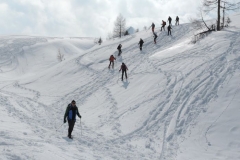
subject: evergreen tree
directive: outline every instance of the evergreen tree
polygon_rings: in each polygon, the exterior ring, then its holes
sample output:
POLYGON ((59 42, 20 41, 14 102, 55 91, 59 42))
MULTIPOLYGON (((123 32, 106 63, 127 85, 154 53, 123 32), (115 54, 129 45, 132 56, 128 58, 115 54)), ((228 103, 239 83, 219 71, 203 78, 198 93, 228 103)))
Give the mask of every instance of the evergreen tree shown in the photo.
POLYGON ((129 32, 126 30, 124 34, 124 36, 129 35, 129 32))

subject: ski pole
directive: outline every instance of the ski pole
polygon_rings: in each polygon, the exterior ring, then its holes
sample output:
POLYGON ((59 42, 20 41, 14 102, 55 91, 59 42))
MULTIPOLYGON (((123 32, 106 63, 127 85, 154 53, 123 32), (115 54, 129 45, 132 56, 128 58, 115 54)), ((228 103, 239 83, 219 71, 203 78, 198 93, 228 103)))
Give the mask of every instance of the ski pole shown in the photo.
POLYGON ((57 131, 61 128, 64 123, 56 130, 57 131))
POLYGON ((82 135, 82 128, 81 119, 80 117, 80 121, 81 131, 81 137, 82 135))
POLYGON ((118 79, 119 81, 120 78, 120 74, 121 74, 119 70, 118 79))

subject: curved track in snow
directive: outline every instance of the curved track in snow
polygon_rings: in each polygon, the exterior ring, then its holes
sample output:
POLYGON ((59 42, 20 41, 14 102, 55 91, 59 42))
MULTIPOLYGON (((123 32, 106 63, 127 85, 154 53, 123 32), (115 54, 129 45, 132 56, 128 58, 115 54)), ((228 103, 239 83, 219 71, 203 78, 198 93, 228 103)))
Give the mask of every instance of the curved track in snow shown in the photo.
MULTIPOLYGON (((210 104, 218 99, 219 91, 230 81, 234 74, 239 73, 239 62, 240 56, 236 54, 240 50, 238 46, 240 42, 240 29, 226 29, 223 34, 217 33, 211 34, 203 40, 194 45, 189 43, 191 38, 191 28, 188 24, 173 27, 173 36, 167 36, 165 32, 158 32, 157 45, 153 43, 152 35, 148 32, 143 31, 131 36, 106 42, 99 46, 88 49, 80 55, 76 55, 40 74, 27 78, 0 81, 1 85, 0 95, 1 107, 1 112, 5 112, 4 117, 8 117, 15 124, 17 120, 21 124, 16 133, 12 133, 12 128, 0 132, 3 149, 0 154, 6 159, 41 159, 45 154, 56 159, 73 159, 77 157, 81 159, 158 159, 162 160, 166 159, 173 160, 177 159, 181 144, 191 135, 191 131, 198 123, 197 119, 200 114, 207 112, 210 104), (72 99, 76 100, 82 116, 82 136, 78 119, 73 132, 74 141, 66 139, 67 124, 61 127, 66 106, 72 99), (122 82, 118 70, 122 62, 126 62, 129 69, 128 73, 129 79, 122 82), (117 57, 114 70, 108 70, 108 58, 112 53, 117 57), (116 48, 120 42, 123 46, 123 54, 118 58, 116 48), (140 37, 144 39, 143 51, 139 51, 137 44, 140 37), (23 153, 30 147, 31 154, 23 153), (216 36, 219 41, 213 41, 216 36), (21 131, 22 127, 27 131, 21 131), (19 150, 18 154, 13 150, 19 150), (13 145, 11 139, 15 141, 13 145), (71 154, 67 152, 71 149, 71 154)), ((0 51, 2 59, 0 63, 1 72, 10 72, 18 67, 17 62, 13 63, 14 59, 21 54, 23 46, 31 46, 45 39, 24 39, 16 41, 13 37, 12 45, 8 45, 5 40, 1 41, 2 46, 0 51)), ((211 144, 208 134, 215 122, 211 122, 203 134, 206 144, 201 144, 203 149, 207 149, 211 144)), ((7 123, 3 118, 2 123, 7 123)))

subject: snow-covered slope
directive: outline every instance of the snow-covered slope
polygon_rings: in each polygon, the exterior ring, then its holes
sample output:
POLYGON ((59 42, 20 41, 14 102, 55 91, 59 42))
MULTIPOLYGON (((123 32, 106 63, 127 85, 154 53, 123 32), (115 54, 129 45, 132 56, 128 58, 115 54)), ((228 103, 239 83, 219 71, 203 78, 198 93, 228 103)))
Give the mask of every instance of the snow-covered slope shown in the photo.
POLYGON ((0 55, 1 59, 0 66, 1 70, 0 77, 0 110, 1 114, 0 123, 0 159, 82 159, 86 160, 105 159, 154 160, 152 159, 183 160, 240 159, 240 145, 239 102, 240 92, 239 88, 240 68, 240 24, 236 22, 240 15, 232 16, 233 25, 220 32, 214 32, 196 44, 190 44, 192 36, 192 30, 190 24, 183 24, 179 26, 173 26, 172 36, 167 36, 167 32, 159 32, 160 28, 156 29, 158 35, 157 44, 153 43, 152 32, 144 31, 119 39, 104 42, 102 45, 93 45, 93 39, 30 37, 25 36, 21 37, 13 36, 1 37, 0 55), (82 121, 77 120, 73 133, 74 140, 67 139, 67 124, 63 125, 63 117, 67 104, 75 100, 82 116, 82 121), (128 66, 128 80, 121 81, 119 70, 122 61, 128 66), (108 59, 111 54, 116 56, 115 68, 110 70, 107 68, 109 63, 108 59), (66 59, 59 63, 56 58, 59 49, 64 54, 66 59), (116 47, 121 43, 123 47, 122 56, 118 57, 116 47), (140 38, 144 39, 143 51, 139 51, 138 44, 140 38))

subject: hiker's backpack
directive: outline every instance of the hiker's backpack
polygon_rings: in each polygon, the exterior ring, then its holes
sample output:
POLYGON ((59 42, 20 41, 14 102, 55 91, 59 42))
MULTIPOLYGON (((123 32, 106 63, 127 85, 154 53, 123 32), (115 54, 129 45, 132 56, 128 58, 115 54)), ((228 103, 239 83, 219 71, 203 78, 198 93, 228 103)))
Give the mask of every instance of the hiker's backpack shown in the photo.
POLYGON ((122 65, 122 70, 126 70, 127 68, 125 64, 122 65))

